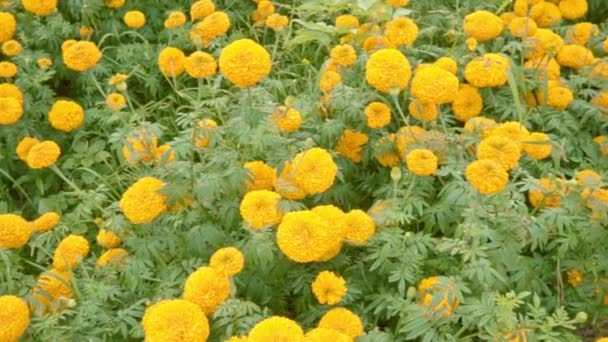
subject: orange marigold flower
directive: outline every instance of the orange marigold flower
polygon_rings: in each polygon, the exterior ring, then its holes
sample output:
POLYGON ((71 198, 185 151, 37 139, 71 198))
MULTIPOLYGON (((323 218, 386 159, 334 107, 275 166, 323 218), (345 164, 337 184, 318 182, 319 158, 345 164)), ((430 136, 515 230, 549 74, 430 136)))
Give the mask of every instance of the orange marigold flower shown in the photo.
POLYGON ((272 121, 276 124, 277 128, 282 132, 289 133, 296 131, 300 128, 302 121, 302 117, 299 111, 293 108, 288 108, 285 106, 279 106, 276 111, 271 117, 272 121))
POLYGON ((551 141, 548 135, 538 132, 532 132, 528 137, 526 142, 522 144, 523 151, 532 158, 538 160, 544 159, 551 155, 552 148, 551 141))
POLYGON ((100 229, 96 237, 96 240, 99 245, 104 248, 107 249, 117 248, 122 243, 122 239, 114 232, 110 230, 106 229, 100 229))
POLYGON ((151 222, 157 217, 168 209, 166 203, 167 195, 157 192, 165 186, 165 183, 158 179, 153 177, 143 177, 134 183, 123 195, 120 201, 119 205, 125 216, 132 224, 142 224, 151 222))
POLYGON ((460 84, 458 92, 456 97, 452 103, 452 110, 457 120, 462 122, 466 122, 470 119, 479 115, 483 108, 483 99, 478 89, 467 84, 460 84))
POLYGON ((414 98, 408 105, 408 111, 410 115, 418 120, 425 122, 428 122, 436 119, 439 114, 438 104, 433 103, 424 103, 414 98))
POLYGON ((277 178, 276 169, 268 165, 262 161, 253 161, 244 164, 244 166, 248 172, 248 176, 245 181, 248 191, 263 190, 272 191, 273 185, 277 178))
POLYGON ((98 258, 97 263, 98 266, 106 266, 110 264, 119 265, 123 264, 126 260, 128 256, 128 252, 121 248, 114 248, 106 251, 98 258))
POLYGON ((342 15, 338 16, 335 20, 335 27, 341 29, 355 29, 359 27, 360 25, 358 18, 352 15, 348 14, 344 15, 342 15))
POLYGON ((74 269, 82 260, 85 257, 89 254, 90 249, 89 242, 82 236, 72 234, 63 239, 59 244, 55 250, 53 258, 53 264, 54 268, 60 271, 66 271, 70 269, 74 269))
POLYGON ((205 119, 199 121, 193 135, 196 145, 201 148, 205 148, 209 146, 213 132, 217 129, 217 124, 215 120, 209 119, 205 119))
POLYGON ((574 269, 567 271, 567 280, 570 285, 575 288, 581 283, 582 283, 584 278, 583 274, 579 271, 575 269, 574 269))
POLYGON ((519 17, 514 19, 513 19, 509 25, 509 30, 513 36, 519 38, 523 38, 533 36, 536 32, 538 28, 535 22, 531 19, 527 17, 519 17))
POLYGON ((589 22, 582 22, 574 25, 569 29, 566 35, 566 39, 571 42, 579 45, 584 46, 593 38, 598 36, 600 34, 600 30, 596 25, 589 22))
POLYGON ((493 160, 487 159, 481 159, 473 162, 467 166, 465 173, 467 181, 482 194, 494 194, 503 191, 507 184, 509 179, 509 176, 505 169, 500 164, 493 160))
POLYGON ((47 16, 53 13, 57 6, 57 0, 21 0, 21 4, 22 4, 25 10, 38 16, 47 16))
POLYGON ((275 13, 275 14, 270 15, 266 20, 265 24, 269 27, 276 31, 276 30, 280 30, 289 24, 289 19, 287 16, 281 15, 275 13))
POLYGON ((588 8, 588 4, 587 0, 561 0, 559 3, 559 10, 564 18, 568 20, 574 20, 582 17, 587 14, 588 8))
POLYGON ((4 62, 0 62, 0 77, 9 78, 10 78, 14 77, 17 73, 17 67, 14 63, 3 61, 4 62))
POLYGON ((18 41, 14 40, 9 40, 2 43, 2 53, 6 55, 7 56, 12 57, 16 56, 20 54, 22 50, 22 46, 18 41))
POLYGON ((0 97, 0 125, 11 125, 17 122, 22 117, 23 113, 23 107, 21 103, 16 98, 12 97, 0 97))
POLYGON ((392 114, 390 108, 385 104, 381 102, 372 102, 366 106, 364 111, 366 118, 367 126, 370 128, 380 128, 384 127, 390 123, 392 114))
POLYGON ((392 135, 385 136, 379 139, 376 143, 374 149, 374 155, 380 164, 385 167, 394 167, 400 160, 397 148, 395 144, 395 134, 390 134, 392 135))
POLYGON ((309 210, 292 212, 285 215, 277 231, 277 243, 282 252, 293 261, 301 263, 306 263, 316 261, 323 257, 329 251, 333 245, 330 223, 320 216, 309 210))
POLYGON ((42 233, 47 232, 51 230, 59 223, 60 217, 56 212, 47 212, 36 219, 32 223, 32 229, 37 232, 42 233))
POLYGON ((42 314, 48 311, 53 313, 60 311, 66 307, 65 300, 73 297, 71 277, 68 272, 55 269, 52 269, 41 274, 32 290, 32 296, 35 300, 34 305, 34 312, 38 314, 42 314))
POLYGON ((158 59, 158 63, 160 70, 165 76, 170 77, 176 77, 180 75, 184 72, 185 68, 185 64, 186 58, 184 53, 180 49, 172 47, 165 47, 160 53, 158 59))
POLYGON ((502 135, 494 135, 494 134, 482 140, 478 147, 477 156, 480 159, 490 159, 500 164, 507 171, 517 166, 521 155, 521 149, 519 144, 502 135))
POLYGON ((99 61, 102 57, 102 53, 95 44, 89 41, 81 41, 74 43, 62 51, 63 61, 67 67, 73 70, 81 72, 88 70, 96 66, 99 61))
MULTIPOLYGON (((0 22, 4 23, 0 28, 0 43, 10 40, 14 35, 16 28, 17 23, 15 18, 12 13, 0 11, 0 22)), ((36 0, 29 0, 34 1, 36 0)))
POLYGON ((190 10, 190 16, 192 21, 202 19, 206 17, 215 12, 216 7, 212 0, 199 0, 191 5, 190 10))
POLYGON ((204 18, 202 22, 197 23, 192 29, 190 33, 190 39, 194 45, 199 46, 206 47, 216 38, 226 34, 231 26, 230 20, 227 14, 221 11, 217 11, 204 18))
POLYGON ((354 245, 359 245, 366 244, 376 231, 376 227, 374 221, 368 214, 361 210, 355 209, 347 213, 344 219, 347 228, 345 237, 348 242, 354 245))
POLYGON ((413 78, 410 86, 413 97, 424 103, 429 103, 440 104, 452 102, 457 97, 459 83, 457 77, 448 71, 435 66, 430 66, 417 70, 413 78))
POLYGON ((17 342, 22 336, 24 334, 30 323, 29 310, 27 303, 19 297, 9 295, 0 296, 0 306, 2 309, 0 312, 0 322, 2 322, 2 327, 0 330, 0 340, 7 342, 17 342))
POLYGON ((421 176, 429 176, 433 174, 437 171, 438 165, 438 159, 432 151, 425 149, 415 149, 407 154, 406 160, 406 164, 409 171, 416 175, 421 176))
POLYGON ((510 67, 510 63, 508 59, 500 54, 488 53, 476 58, 467 64, 464 72, 464 76, 468 83, 477 88, 488 87, 496 87, 504 85, 508 81, 507 71, 510 67))
POLYGON ((31 147, 28 153, 26 161, 27 164, 30 168, 35 169, 45 168, 55 164, 61 153, 60 147, 53 141, 43 141, 31 147))
POLYGON ((555 179, 543 177, 539 179, 535 187, 529 191, 528 198, 533 207, 561 207, 562 194, 567 190, 564 185, 564 180, 560 179, 555 179))
POLYGON ((23 247, 29 240, 31 236, 32 230, 31 224, 20 216, 11 214, 0 214, 0 249, 14 249, 23 247))
POLYGON ((70 132, 78 128, 82 125, 85 116, 83 107, 76 102, 69 100, 58 100, 53 105, 48 114, 48 119, 50 122, 52 127, 63 132, 70 132))
POLYGON ((295 322, 287 318, 278 316, 273 316, 256 324, 249 333, 248 340, 254 342, 261 341, 304 341, 304 333, 301 327, 295 322))
POLYGON ((561 49, 564 44, 563 39, 552 31, 548 29, 543 29, 539 28, 533 36, 525 38, 524 42, 526 48, 525 53, 525 57, 529 59, 540 58, 548 54, 556 54, 561 49))
POLYGON ((346 129, 343 133, 334 149, 340 154, 351 160, 356 163, 361 162, 362 160, 362 150, 363 146, 367 143, 369 139, 366 134, 348 129, 346 129))
POLYGON ((243 269, 244 265, 244 257, 240 250, 234 247, 226 247, 218 250, 212 255, 209 262, 209 266, 214 269, 218 272, 228 277, 233 276, 239 273, 243 269))
POLYGON ((448 317, 456 310, 460 303, 460 302, 456 296, 454 289, 456 285, 452 279, 440 277, 429 277, 424 279, 419 283, 418 288, 420 299, 419 305, 426 308, 433 313, 441 313, 441 317, 448 317), (432 303, 436 302, 435 297, 437 296, 441 298, 438 305, 431 307, 432 303), (447 283, 446 286, 442 286, 442 282, 447 283))
POLYGON ((557 23, 562 19, 562 14, 559 8, 555 4, 548 2, 541 1, 535 4, 530 8, 529 16, 537 23, 538 27, 545 28, 549 27, 557 23))

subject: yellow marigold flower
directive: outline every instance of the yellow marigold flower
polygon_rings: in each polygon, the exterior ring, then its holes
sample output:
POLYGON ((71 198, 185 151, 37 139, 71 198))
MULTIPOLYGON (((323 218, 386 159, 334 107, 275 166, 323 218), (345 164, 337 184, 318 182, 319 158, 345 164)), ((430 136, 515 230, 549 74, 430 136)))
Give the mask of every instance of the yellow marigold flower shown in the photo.
POLYGON ((299 111, 293 108, 288 108, 285 106, 278 106, 276 112, 270 117, 280 131, 288 133, 296 131, 300 128, 302 121, 302 117, 299 111))
POLYGON ((27 156, 31 148, 40 142, 38 139, 29 137, 24 137, 19 143, 16 149, 16 152, 19 158, 20 159, 25 162, 27 161, 27 156))
POLYGON ((396 145, 400 155, 403 160, 409 151, 409 146, 417 142, 421 141, 423 137, 427 132, 424 128, 417 126, 405 126, 400 128, 396 135, 396 145))
POLYGON ((357 209, 352 210, 346 214, 345 219, 347 228, 346 233, 346 240, 350 243, 356 245, 366 244, 370 238, 374 235, 376 231, 376 227, 374 222, 371 217, 361 210, 357 209))
POLYGON ((243 269, 244 265, 244 257, 240 250, 234 247, 226 247, 218 250, 212 255, 209 262, 209 266, 214 269, 219 273, 229 277, 238 274, 243 269))
POLYGON ((374 151, 374 155, 380 164, 385 167, 394 167, 400 160, 397 148, 395 144, 395 134, 391 134, 383 137, 376 142, 374 151))
POLYGON ((386 26, 384 34, 390 43, 396 46, 412 46, 417 38, 419 30, 417 25, 412 19, 403 17, 398 17, 388 22, 386 26))
POLYGON ((53 128, 65 132, 70 132, 78 128, 82 125, 85 116, 83 108, 77 103, 73 101, 57 100, 53 105, 48 114, 48 118, 53 128))
POLYGON ((370 128, 380 128, 384 127, 390 123, 392 115, 389 107, 385 104, 381 102, 372 102, 366 106, 364 111, 367 121, 367 126, 370 128))
POLYGON ((271 67, 271 59, 269 54, 264 47, 249 39, 241 39, 230 44, 223 49, 220 56, 219 63, 220 69, 223 75, 230 81, 238 87, 243 88, 252 86, 270 73, 271 67))
POLYGON ((564 18, 568 20, 574 20, 582 17, 587 14, 588 9, 588 5, 587 0, 561 0, 559 3, 559 10, 564 18))
POLYGON ((212 133, 217 129, 217 124, 215 120, 209 119, 205 119, 199 121, 195 130, 194 135, 193 133, 195 143, 198 147, 203 148, 208 147, 211 140, 212 133))
POLYGON ((21 4, 22 4, 25 10, 38 16, 47 16, 53 13, 57 6, 57 0, 21 0, 21 4))
POLYGON ((452 103, 452 110, 457 120, 462 122, 466 122, 470 119, 479 115, 483 108, 483 99, 478 89, 467 84, 460 84, 458 92, 456 97, 452 103))
POLYGON ((372 36, 367 38, 366 38, 361 45, 365 51, 371 54, 373 52, 377 50, 388 48, 395 48, 394 44, 391 43, 386 37, 382 36, 372 36))
POLYGON ((403 90, 407 85, 411 76, 411 68, 410 64, 403 54, 399 50, 393 49, 381 49, 371 55, 366 65, 366 80, 371 86, 380 91, 386 93, 390 93, 392 89, 399 91, 403 90))
POLYGON ((2 43, 2 52, 7 56, 12 57, 16 56, 20 54, 22 50, 22 46, 18 41, 14 40, 9 40, 2 43))
POLYGON ((433 63, 434 67, 435 66, 445 70, 455 75, 457 74, 458 68, 458 63, 453 58, 449 57, 442 57, 433 63))
POLYGON ((124 15, 123 20, 126 25, 131 28, 138 29, 144 26, 146 22, 146 18, 144 14, 140 11, 129 11, 124 15))
POLYGON ((351 342, 354 340, 349 336, 344 334, 333 329, 323 328, 315 328, 306 333, 304 341, 309 342, 324 342, 328 341, 337 342, 351 342))
POLYGON ((364 335, 363 325, 361 319, 353 312, 345 308, 334 308, 325 313, 320 320, 318 324, 318 328, 323 328, 332 329, 347 335, 353 339, 358 337, 364 335))
POLYGON ((214 58, 210 54, 200 51, 196 51, 186 58, 184 64, 186 73, 190 76, 194 78, 204 78, 212 76, 216 73, 217 69, 217 64, 214 58))
POLYGON ((366 134, 348 129, 346 129, 343 133, 334 149, 340 154, 356 163, 361 162, 362 160, 362 150, 363 146, 367 143, 369 139, 366 134))
POLYGON ((247 187, 247 191, 264 190, 272 191, 273 185, 277 178, 276 169, 266 164, 262 161, 254 161, 243 164, 248 172, 248 177, 245 181, 247 187))
POLYGON ((276 224, 280 222, 283 215, 283 213, 279 208, 279 203, 282 197, 278 193, 266 190, 256 190, 246 193, 240 205, 240 213, 244 220, 253 228, 257 230, 267 226, 276 224))
POLYGON ((575 178, 578 184, 582 186, 595 188, 599 186, 601 183, 601 176, 593 170, 586 169, 580 171, 576 174, 575 178))
POLYGON ((503 191, 507 184, 509 179, 509 176, 505 169, 500 164, 493 160, 487 159, 481 159, 473 162, 467 166, 465 174, 468 182, 482 194, 494 194, 503 191))
POLYGON ((53 64, 52 60, 49 58, 39 58, 37 61, 37 63, 38 67, 42 70, 48 70, 53 64))
POLYGON ((530 59, 524 63, 524 68, 528 70, 534 71, 536 77, 541 80, 556 80, 560 78, 561 68, 559 64, 556 59, 548 56, 545 56, 540 58, 530 59))
POLYGON ((315 206, 311 211, 318 215, 331 225, 328 227, 332 242, 325 254, 315 261, 322 262, 329 261, 339 254, 346 236, 347 227, 346 226, 346 214, 340 209, 332 205, 315 206))
POLYGON ((357 55, 355 49, 351 45, 345 44, 343 45, 339 45, 333 48, 330 53, 331 60, 338 65, 347 67, 353 65, 357 59, 357 55))
POLYGON ((47 232, 51 230, 59 223, 60 217, 56 212, 47 212, 36 219, 32 223, 32 227, 34 231, 41 233, 47 232))
POLYGON ((109 109, 117 111, 125 107, 126 105, 126 100, 124 96, 122 94, 118 93, 109 93, 106 99, 106 104, 109 109))
POLYGON ((190 16, 192 21, 197 21, 195 20, 203 19, 211 14, 215 12, 216 7, 212 0, 199 0, 191 5, 190 10, 190 16))
POLYGON ((402 7, 406 6, 409 2, 409 0, 386 0, 386 3, 396 8, 398 7, 402 7))
POLYGON ((31 224, 20 216, 11 214, 0 214, 0 249, 14 249, 23 247, 28 242, 32 232, 31 224))
POLYGON ((465 45, 466 45, 468 50, 470 51, 474 51, 477 49, 478 43, 477 39, 473 38, 474 37, 470 37, 465 40, 465 45))
POLYGON ((11 125, 17 122, 22 117, 23 113, 23 107, 18 100, 12 97, 0 97, 0 125, 11 125))
POLYGON ((79 30, 79 34, 82 39, 85 39, 91 35, 94 31, 94 30, 92 27, 88 26, 81 26, 79 30))
POLYGON ((322 91, 326 94, 330 93, 330 92, 342 82, 342 76, 337 72, 326 69, 321 75, 319 82, 319 86, 322 91))
POLYGON ((431 121, 437 118, 439 114, 438 104, 432 103, 423 103, 417 99, 413 99, 408 105, 408 111, 411 116, 420 121, 427 122, 431 121))
POLYGON ((266 25, 274 30, 280 30, 289 24, 289 19, 287 16, 281 15, 275 13, 275 14, 270 15, 266 20, 266 25))
POLYGON ((175 29, 181 27, 187 22, 187 18, 185 14, 183 12, 179 11, 172 11, 174 12, 170 12, 168 17, 167 18, 164 22, 164 27, 167 29, 175 29))
POLYGON ((231 25, 231 23, 227 14, 221 11, 217 11, 204 18, 204 20, 195 25, 190 33, 190 39, 194 45, 198 46, 207 47, 214 39, 227 33, 231 25))
POLYGON ((607 113, 608 113, 608 91, 601 91, 592 99, 592 103, 598 106, 602 112, 607 113))
POLYGON ((513 6, 513 10, 516 15, 520 17, 524 17, 528 16, 530 6, 538 2, 539 1, 523 0, 515 0, 513 6))
POLYGON ((584 278, 582 273, 576 269, 572 269, 572 270, 567 271, 567 280, 570 285, 575 288, 581 283, 582 283, 584 278))
POLYGON ((585 206, 591 210, 592 212, 591 218, 596 220, 601 219, 604 214, 608 209, 608 189, 596 189, 592 191, 588 190, 584 191, 581 195, 586 199, 585 206))
POLYGON ((183 298, 198 305, 206 315, 210 315, 214 313, 218 306, 225 302, 228 298, 230 294, 230 281, 227 277, 213 268, 204 266, 198 269, 189 275, 184 286, 183 298))
POLYGON ((463 134, 470 134, 479 135, 483 138, 489 137, 492 131, 498 124, 492 119, 483 117, 475 117, 468 120, 465 124, 463 134))
POLYGON ((276 341, 285 341, 302 342, 304 338, 304 333, 301 327, 295 322, 287 318, 278 316, 272 316, 272 317, 265 319, 254 326, 250 332, 248 337, 248 341, 253 342, 276 341))
POLYGON ((603 135, 601 136, 594 137, 593 140, 599 147, 602 154, 603 156, 608 155, 608 136, 603 135))
POLYGON ((589 22, 582 22, 574 25, 568 30, 566 35, 566 39, 571 42, 578 45, 585 46, 589 42, 591 38, 597 37, 600 33, 599 29, 596 25, 589 22))
POLYGON ((160 53, 158 59, 158 63, 161 73, 168 77, 176 77, 180 75, 184 72, 185 68, 185 64, 186 58, 184 53, 180 49, 172 47, 165 47, 160 53))
POLYGON ((70 269, 74 269, 82 259, 88 255, 90 250, 89 242, 82 236, 72 234, 63 239, 59 244, 55 250, 53 258, 53 264, 54 268, 60 271, 66 271, 70 269))
MULTIPOLYGON (((0 43, 2 43, 9 40, 13 37, 16 30, 16 20, 12 13, 0 11, 0 20, 3 24, 0 27, 0 43)), ((32 0, 30 1, 36 1, 32 0)))
POLYGON ((26 162, 29 167, 33 169, 37 169, 49 167, 55 163, 59 157, 61 153, 60 147, 53 141, 43 141, 31 147, 28 153, 27 157, 26 162))
POLYGON ((334 273, 330 271, 322 271, 317 276, 311 285, 312 291, 319 303, 323 304, 332 305, 339 303, 346 294, 347 290, 346 283, 343 277, 339 277, 334 273))
POLYGON ((505 12, 500 15, 500 18, 505 26, 509 26, 510 24, 514 19, 518 17, 518 16, 516 13, 512 12, 505 12))
POLYGON ((513 36, 519 38, 523 38, 533 36, 536 32, 538 28, 536 24, 532 19, 525 17, 519 17, 514 19, 513 19, 509 25, 509 30, 513 36))
POLYGON ((526 127, 518 122, 514 121, 509 121, 500 124, 493 128, 491 134, 494 135, 501 135, 506 137, 515 142, 520 143, 529 139, 530 133, 526 127))
POLYGON ((459 83, 457 77, 448 71, 435 66, 430 66, 417 70, 411 82, 410 89, 413 96, 422 103, 429 103, 440 104, 452 102, 457 97, 459 83))
POLYGON ((477 159, 490 159, 500 164, 507 171, 517 166, 521 155, 521 149, 519 144, 502 135, 494 135, 494 134, 482 140, 478 147, 477 154, 477 159))
POLYGON ((122 242, 122 240, 117 234, 110 230, 104 229, 100 229, 96 237, 96 240, 99 245, 104 248, 107 249, 117 248, 122 242))
POLYGON ((98 266, 106 266, 110 264, 119 265, 123 264, 126 260, 128 256, 128 252, 121 248, 114 248, 106 251, 98 258, 97 263, 98 266))
POLYGON ((112 76, 108 81, 108 85, 113 86, 118 86, 126 82, 129 77, 128 75, 120 73, 119 73, 112 75, 112 76))
POLYGON ((143 177, 133 184, 123 195, 119 204, 126 218, 133 224, 139 224, 148 223, 152 221, 167 210, 166 200, 167 196, 158 192, 166 185, 160 180, 153 177, 143 177))
POLYGON ((440 288, 440 277, 430 277, 424 279, 419 283, 418 288, 420 299, 419 305, 427 308, 431 311, 437 313, 441 312, 441 317, 448 317, 456 310, 460 303, 453 289, 456 285, 450 282, 446 289, 440 288), (441 301, 435 307, 431 307, 436 295, 437 296, 441 297, 441 301))
POLYGON ((467 64, 465 68, 464 76, 468 83, 477 88, 488 87, 496 87, 504 85, 508 81, 507 71, 510 67, 510 63, 508 59, 500 54, 488 53, 476 58, 467 64))
POLYGON ((464 21, 464 31, 468 37, 472 37, 481 42, 487 41, 496 38, 502 33, 504 26, 503 21, 496 15, 490 12, 483 10, 479 10, 465 16, 464 21))
POLYGON ((341 15, 335 18, 335 27, 341 29, 355 29, 359 27, 360 25, 358 18, 352 15, 348 14, 344 15, 341 15))
POLYGON ((41 274, 32 290, 32 296, 36 301, 34 304, 34 311, 39 314, 46 312, 56 312, 61 310, 65 307, 65 303, 61 300, 72 298, 73 294, 71 287, 71 279, 68 272, 55 269, 52 269, 41 274))
POLYGON ((575 69, 579 69, 585 66, 592 64, 594 60, 594 57, 592 51, 582 46, 576 44, 572 44, 563 46, 559 51, 557 55, 557 60, 560 65, 568 67, 575 69))
POLYGON ((547 28, 559 22, 562 18, 562 14, 558 6, 552 3, 548 2, 538 2, 530 8, 529 16, 537 23, 538 27, 547 28))
POLYGON ((123 147, 122 151, 123 155, 128 162, 133 165, 138 165, 140 161, 145 163, 149 163, 156 160, 156 156, 158 141, 157 137, 142 129, 135 131, 132 137, 127 137, 127 143, 123 147))
POLYGON ((104 3, 106 7, 111 8, 119 8, 125 5, 126 0, 104 0, 104 3))
POLYGON ((321 148, 314 148, 298 153, 294 158, 291 164, 293 168, 291 171, 294 182, 294 184, 308 194, 312 195, 324 192, 333 185, 338 169, 332 158, 330 153, 321 148))
POLYGON ((557 54, 564 44, 563 39, 552 31, 548 29, 543 29, 539 28, 533 36, 527 37, 524 41, 526 50, 525 51, 525 57, 529 59, 541 58, 547 54, 557 54))
POLYGON ((0 306, 2 309, 0 312, 0 320, 1 324, 0 333, 0 340, 7 342, 17 342, 25 332, 30 323, 29 310, 27 303, 22 299, 18 297, 10 295, 0 296, 0 306))
POLYGON ((282 172, 273 185, 275 189, 282 197, 293 200, 297 200, 302 199, 306 197, 307 193, 298 187, 295 183, 295 176, 296 174, 291 162, 287 161, 284 165, 282 172))
POLYGON ((534 132, 529 135, 526 142, 522 144, 523 150, 532 158, 538 160, 544 159, 551 155, 552 148, 551 141, 547 134, 538 132, 534 132))
POLYGON ((539 179, 535 187, 529 191, 528 197, 530 202, 534 208, 541 207, 561 207, 561 203, 562 193, 566 190, 564 186, 564 181, 561 179, 555 179, 543 177, 539 179))
POLYGON ((80 41, 71 45, 64 50, 62 52, 63 61, 67 67, 73 70, 81 72, 95 67, 102 57, 102 54, 98 48, 94 43, 87 41, 80 41))
POLYGON ((142 319, 142 324, 145 335, 146 342, 172 342, 195 341, 206 341, 210 331, 208 319, 202 310, 195 304, 190 301, 179 299, 173 300, 163 300, 147 308, 142 319))
MULTIPOLYGON (((574 100, 572 91, 565 87, 557 86, 553 86, 555 87, 550 87, 547 91, 548 94, 547 99, 547 105, 559 110, 565 110, 572 102, 574 100)), ((542 103, 542 91, 539 95, 542 103)))
POLYGON ((409 171, 416 175, 421 176, 429 176, 433 174, 437 171, 438 165, 438 159, 433 152, 426 149, 415 149, 408 153, 406 160, 407 167, 409 171))
POLYGON ((608 61, 602 60, 597 61, 599 62, 594 63, 594 65, 591 71, 589 72, 588 77, 592 79, 607 80, 608 80, 608 61))
POLYGON ((309 210, 292 212, 285 215, 277 230, 277 243, 282 252, 293 261, 301 263, 306 263, 316 261, 323 257, 329 251, 333 244, 330 223, 320 216, 309 210))
POLYGON ((17 67, 14 63, 3 61, 4 62, 0 62, 0 77, 9 78, 10 78, 14 77, 17 73, 17 67))

